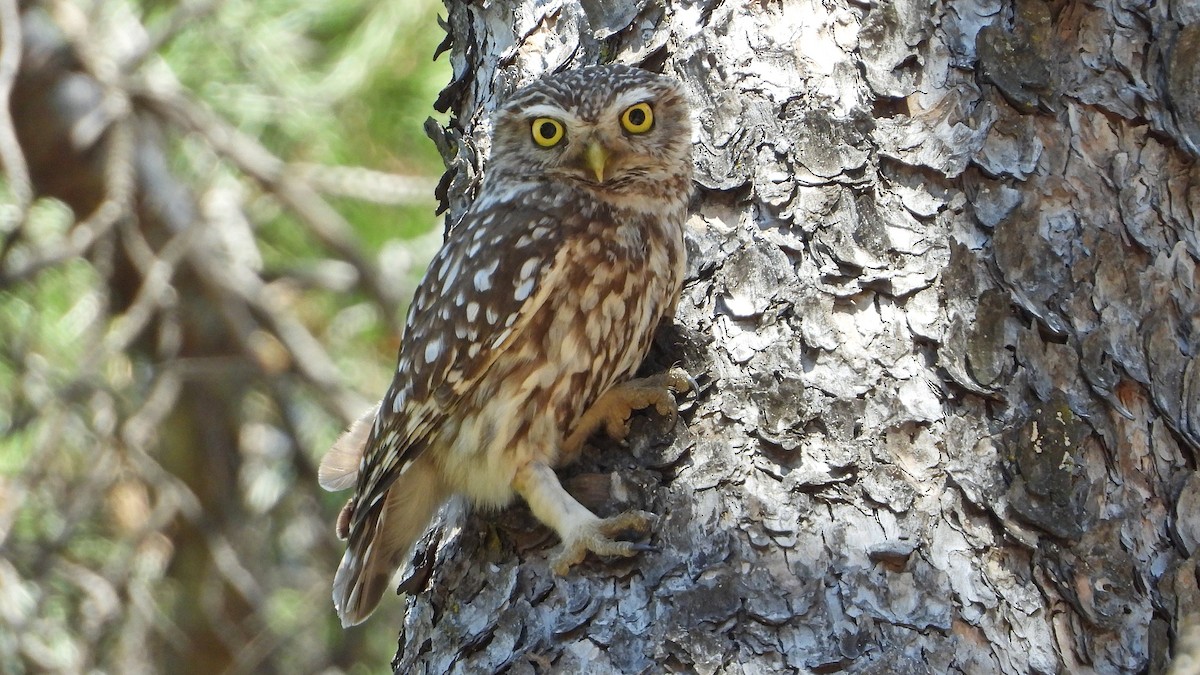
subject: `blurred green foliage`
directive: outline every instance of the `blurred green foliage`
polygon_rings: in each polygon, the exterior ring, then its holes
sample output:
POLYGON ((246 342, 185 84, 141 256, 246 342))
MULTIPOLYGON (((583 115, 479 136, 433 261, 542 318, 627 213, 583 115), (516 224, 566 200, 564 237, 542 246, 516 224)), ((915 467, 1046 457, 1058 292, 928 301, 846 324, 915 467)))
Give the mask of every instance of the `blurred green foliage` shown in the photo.
MULTIPOLYGON (((345 423, 322 396, 285 364, 272 371, 270 353, 280 348, 269 334, 253 332, 247 347, 268 365, 257 372, 234 359, 172 359, 173 330, 188 329, 157 318, 132 341, 116 340, 127 317, 112 306, 113 249, 125 244, 120 226, 87 251, 0 290, 0 672, 207 672, 208 663, 179 661, 204 650, 191 613, 209 618, 206 630, 233 655, 225 672, 381 672, 394 652, 403 602, 389 602, 368 626, 347 632, 336 625, 328 590, 341 548, 332 535, 332 520, 345 496, 320 493, 310 471, 345 423), (196 428, 153 406, 222 379, 250 384, 230 407, 237 411, 236 485, 228 485, 228 513, 196 496, 195 479, 170 455, 196 428)), ((450 69, 431 57, 442 37, 433 0, 308 2, 293 0, 223 0, 190 20, 141 67, 149 76, 166 77, 289 164, 360 167, 409 178, 423 198, 397 203, 373 203, 330 194, 329 199, 399 297, 408 298, 441 236, 432 190, 443 164, 421 128, 450 69)), ((265 186, 242 174, 199 134, 167 128, 170 167, 202 205, 232 200, 248 225, 250 245, 229 244, 229 250, 252 257, 272 303, 310 332, 336 365, 343 385, 367 401, 379 397, 390 382, 398 337, 345 262, 335 258, 265 186)), ((87 21, 75 38, 108 49, 115 34, 136 43, 193 2, 81 0, 72 4, 87 21)), ((40 198, 8 238, 3 264, 16 266, 70 239, 75 218, 59 202, 40 198)), ((9 209, 7 186, 0 182, 0 209, 9 209)), ((201 470, 216 457, 191 458, 201 470)), ((386 309, 403 317, 402 305, 386 309)))

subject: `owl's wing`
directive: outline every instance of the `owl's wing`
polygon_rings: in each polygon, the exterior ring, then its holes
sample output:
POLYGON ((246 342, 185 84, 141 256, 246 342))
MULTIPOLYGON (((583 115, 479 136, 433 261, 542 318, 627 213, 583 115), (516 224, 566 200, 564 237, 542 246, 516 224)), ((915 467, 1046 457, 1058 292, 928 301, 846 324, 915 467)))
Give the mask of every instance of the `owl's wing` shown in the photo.
POLYGON ((465 218, 452 233, 428 269, 410 308, 394 381, 383 399, 365 446, 357 482, 355 511, 349 525, 351 533, 382 500, 393 482, 426 449, 432 433, 451 418, 466 396, 471 394, 490 367, 523 334, 530 320, 547 301, 553 288, 564 288, 570 268, 565 262, 576 253, 569 241, 572 227, 564 227, 563 218, 516 205, 503 203, 465 218))
MULTIPOLYGON (((339 516, 337 530, 349 542, 333 582, 333 601, 344 626, 360 623, 374 610, 391 576, 449 492, 432 461, 419 461, 435 433, 453 419, 467 396, 476 396, 489 368, 522 337, 553 291, 584 273, 565 262, 580 252, 581 240, 572 241, 563 220, 519 205, 501 203, 463 218, 431 264, 410 307, 394 380, 377 411, 359 420, 333 447, 322 463, 318 478, 326 488, 355 485, 355 494, 339 516)), ((577 213, 564 217, 573 226, 587 221, 577 213)))

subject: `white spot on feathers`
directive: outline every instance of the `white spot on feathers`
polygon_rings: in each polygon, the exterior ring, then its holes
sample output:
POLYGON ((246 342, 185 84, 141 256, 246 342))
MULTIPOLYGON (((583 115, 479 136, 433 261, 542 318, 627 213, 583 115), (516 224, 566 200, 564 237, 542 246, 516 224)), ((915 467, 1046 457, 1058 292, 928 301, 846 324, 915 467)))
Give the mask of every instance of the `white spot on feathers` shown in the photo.
POLYGON ((462 257, 456 257, 449 266, 449 270, 445 273, 446 277, 443 285, 446 287, 452 286, 457 279, 462 263, 462 257))
POLYGON ((522 280, 528 279, 532 276, 540 261, 538 258, 530 258, 523 264, 519 273, 522 280))
POLYGON ((528 279, 519 286, 517 288, 514 293, 514 299, 520 302, 526 300, 532 292, 534 281, 533 279, 528 279))
POLYGON ((424 353, 425 360, 427 363, 431 363, 441 354, 442 344, 440 337, 428 343, 425 348, 424 353))
POLYGON ((493 260, 491 264, 484 268, 476 272, 473 279, 475 288, 481 292, 486 292, 491 288, 492 284, 491 276, 498 267, 499 260, 493 260))

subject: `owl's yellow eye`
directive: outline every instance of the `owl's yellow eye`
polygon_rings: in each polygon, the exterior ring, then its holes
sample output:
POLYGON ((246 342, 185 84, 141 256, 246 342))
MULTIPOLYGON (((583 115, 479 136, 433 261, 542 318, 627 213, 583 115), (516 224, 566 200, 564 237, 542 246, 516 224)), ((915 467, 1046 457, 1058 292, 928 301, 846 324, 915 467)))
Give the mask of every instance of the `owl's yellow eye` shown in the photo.
POLYGON ((620 119, 622 125, 627 132, 634 134, 640 134, 645 133, 652 128, 654 119, 652 109, 648 103, 642 102, 629 107, 622 114, 620 119))
POLYGON ((552 118, 542 117, 535 119, 532 124, 532 135, 534 140, 539 146, 547 148, 553 147, 561 141, 564 136, 565 131, 561 122, 552 118))

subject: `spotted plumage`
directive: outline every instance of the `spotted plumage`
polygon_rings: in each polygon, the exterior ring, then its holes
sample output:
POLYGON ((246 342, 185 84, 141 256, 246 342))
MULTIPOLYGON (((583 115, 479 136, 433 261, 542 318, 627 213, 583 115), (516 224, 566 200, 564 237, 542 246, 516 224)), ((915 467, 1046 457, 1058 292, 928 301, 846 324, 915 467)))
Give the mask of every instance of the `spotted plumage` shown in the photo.
POLYGON ((452 494, 463 494, 478 505, 501 506, 520 493, 537 517, 557 531, 564 544, 555 569, 563 571, 587 552, 630 555, 635 549, 610 537, 620 527, 646 528, 644 513, 601 521, 564 491, 554 475, 566 437, 581 438, 608 419, 655 402, 663 406, 662 381, 640 387, 626 382, 646 356, 655 327, 675 312, 684 273, 683 223, 691 184, 689 111, 676 82, 643 70, 616 65, 585 68, 545 77, 516 92, 495 115, 491 158, 479 196, 432 261, 410 307, 394 380, 377 409, 369 412, 336 443, 321 464, 320 481, 328 489, 356 488, 338 523, 338 534, 350 541, 334 581, 334 602, 345 626, 363 621, 376 606, 390 579, 439 506, 452 494))

